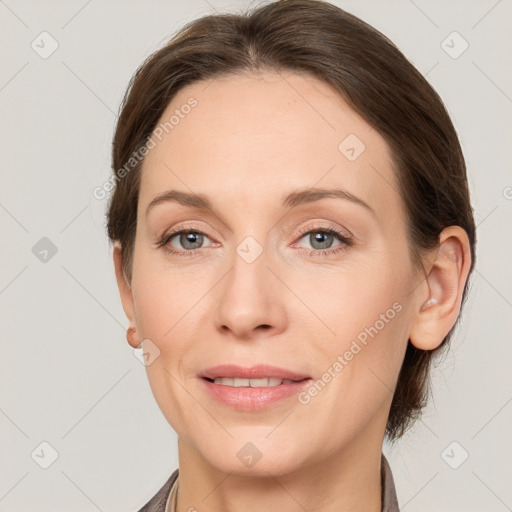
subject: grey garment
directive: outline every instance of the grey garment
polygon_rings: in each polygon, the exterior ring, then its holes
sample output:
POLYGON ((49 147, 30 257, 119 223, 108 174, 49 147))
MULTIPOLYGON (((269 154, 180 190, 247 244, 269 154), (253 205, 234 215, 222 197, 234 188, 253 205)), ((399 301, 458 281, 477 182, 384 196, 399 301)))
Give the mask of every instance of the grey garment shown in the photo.
POLYGON ((383 453, 382 455, 381 460, 381 474, 382 496, 382 512, 400 512, 399 509, 392 472, 388 462, 383 453))
POLYGON ((177 478, 179 473, 179 469, 176 469, 171 475, 160 490, 152 497, 148 503, 141 508, 138 512, 165 512, 165 509, 168 496, 171 490, 172 486, 177 478))
MULTIPOLYGON (((382 503, 382 512, 400 512, 397 499, 393 476, 388 461, 382 453, 381 462, 382 503)), ((139 512, 165 512, 166 502, 172 487, 179 474, 179 469, 176 469, 162 487, 156 494, 139 512)))

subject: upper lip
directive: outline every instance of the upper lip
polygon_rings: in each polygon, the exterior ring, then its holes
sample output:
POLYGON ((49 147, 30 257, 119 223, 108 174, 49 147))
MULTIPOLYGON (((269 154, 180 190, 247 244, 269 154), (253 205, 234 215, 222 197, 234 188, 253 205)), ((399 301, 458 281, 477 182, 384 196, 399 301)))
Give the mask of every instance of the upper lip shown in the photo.
POLYGON ((208 368, 199 373, 199 377, 212 379, 219 378, 241 378, 250 379, 273 378, 278 378, 297 381, 310 378, 308 375, 282 368, 274 366, 262 364, 256 365, 249 367, 244 367, 233 364, 224 364, 208 368))

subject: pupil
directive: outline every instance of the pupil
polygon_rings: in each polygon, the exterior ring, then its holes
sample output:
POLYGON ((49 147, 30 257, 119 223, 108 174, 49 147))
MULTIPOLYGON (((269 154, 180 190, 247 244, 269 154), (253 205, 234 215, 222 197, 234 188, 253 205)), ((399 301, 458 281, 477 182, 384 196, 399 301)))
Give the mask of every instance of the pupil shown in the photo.
POLYGON ((329 248, 332 242, 333 235, 329 233, 316 232, 315 234, 310 235, 312 243, 312 246, 316 249, 324 249, 329 248), (321 245, 319 246, 314 247, 317 242, 321 245))
POLYGON ((184 248, 189 249, 195 249, 200 247, 202 242, 202 234, 196 233, 188 232, 190 233, 182 233, 181 237, 180 242, 184 248))

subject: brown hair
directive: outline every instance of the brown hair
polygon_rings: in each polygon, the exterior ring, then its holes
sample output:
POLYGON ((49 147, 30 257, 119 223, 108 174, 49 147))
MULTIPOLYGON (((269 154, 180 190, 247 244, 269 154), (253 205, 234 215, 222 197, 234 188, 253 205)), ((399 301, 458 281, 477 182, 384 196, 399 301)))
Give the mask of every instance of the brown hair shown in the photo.
MULTIPOLYGON (((455 129, 439 96, 423 77, 390 40, 365 22, 333 5, 319 0, 280 0, 240 15, 224 14, 209 15, 187 24, 163 47, 146 59, 133 76, 124 97, 113 141, 112 164, 116 183, 107 214, 107 228, 110 241, 120 241, 123 251, 123 269, 130 283, 136 227, 141 162, 130 158, 150 137, 165 109, 179 90, 194 82, 218 76, 266 69, 279 71, 286 70, 313 76, 334 88, 354 110, 380 133, 389 145, 395 165, 401 195, 406 209, 412 261, 421 268, 421 254, 438 246, 441 230, 452 225, 461 226, 469 236, 473 270, 475 254, 475 227, 469 195, 464 158, 455 129)), ((393 399, 386 429, 388 440, 398 439, 419 415, 428 398, 428 376, 434 351, 422 351, 408 344, 393 399)), ((453 328, 440 345, 445 346, 452 334, 453 328)), ((462 297, 466 300, 467 282, 462 297)))

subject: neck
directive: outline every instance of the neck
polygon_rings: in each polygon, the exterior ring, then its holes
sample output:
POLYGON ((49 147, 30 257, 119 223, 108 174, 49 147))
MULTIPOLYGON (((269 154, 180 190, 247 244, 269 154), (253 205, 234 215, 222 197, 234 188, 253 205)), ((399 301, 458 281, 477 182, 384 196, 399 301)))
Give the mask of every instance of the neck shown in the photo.
POLYGON ((254 512, 264 510, 285 510, 295 512, 357 512, 381 512, 381 478, 380 473, 382 438, 379 443, 374 440, 361 439, 319 461, 297 468, 290 472, 277 476, 271 475, 271 470, 265 472, 268 476, 254 476, 232 472, 224 472, 212 466, 188 443, 178 440, 179 462, 179 488, 176 512, 208 510, 210 512, 237 512, 241 510, 245 512, 254 512))

